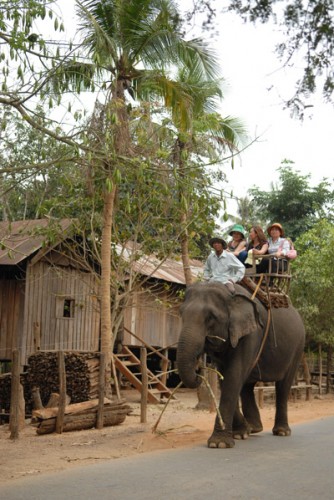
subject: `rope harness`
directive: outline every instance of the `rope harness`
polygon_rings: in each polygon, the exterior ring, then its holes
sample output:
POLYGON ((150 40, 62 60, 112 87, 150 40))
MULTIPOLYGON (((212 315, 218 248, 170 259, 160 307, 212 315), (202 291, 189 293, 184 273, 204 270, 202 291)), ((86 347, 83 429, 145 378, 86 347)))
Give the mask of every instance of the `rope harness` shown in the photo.
POLYGON ((270 327, 272 324, 273 332, 276 339, 274 324, 272 321, 272 307, 278 308, 282 307, 286 308, 289 307, 289 299, 287 295, 281 292, 270 291, 268 284, 266 282, 266 290, 261 289, 261 285, 263 281, 264 275, 262 274, 259 279, 258 283, 254 283, 254 281, 247 277, 244 277, 240 284, 249 291, 253 291, 251 298, 252 302, 257 298, 264 304, 267 310, 267 321, 265 330, 259 350, 255 360, 252 366, 252 370, 256 366, 264 348, 265 343, 267 339, 270 327))

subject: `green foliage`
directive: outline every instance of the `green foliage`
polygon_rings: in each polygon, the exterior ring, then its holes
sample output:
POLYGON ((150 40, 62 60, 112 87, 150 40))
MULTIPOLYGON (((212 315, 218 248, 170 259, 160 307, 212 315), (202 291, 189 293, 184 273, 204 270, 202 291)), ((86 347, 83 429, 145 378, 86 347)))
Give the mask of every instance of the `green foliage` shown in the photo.
POLYGON ((329 181, 325 179, 319 183, 317 187, 310 187, 309 182, 310 175, 302 175, 297 171, 293 171, 290 162, 284 162, 279 169, 280 176, 278 185, 272 187, 272 191, 261 191, 258 187, 248 190, 254 204, 262 214, 267 223, 278 222, 283 225, 286 235, 294 239, 311 229, 318 220, 326 216, 333 221, 333 212, 334 192, 329 181))
POLYGON ((312 229, 303 234, 297 239, 296 244, 299 255, 293 266, 294 268, 294 277, 291 288, 291 297, 295 306, 298 308, 302 315, 307 331, 309 340, 320 342, 326 345, 334 345, 334 314, 333 310, 334 298, 334 275, 333 271, 334 253, 334 225, 326 219, 322 219, 315 224, 312 229))
POLYGON ((262 212, 254 201, 247 196, 237 199, 237 216, 229 214, 227 220, 233 221, 233 224, 238 223, 245 227, 246 230, 248 230, 254 225, 259 225, 265 227, 265 220, 262 212))
MULTIPOLYGON (((0 158, 1 162, 0 177, 0 218, 11 220, 33 219, 42 217, 46 214, 58 216, 62 196, 68 202, 72 187, 77 187, 81 182, 79 176, 75 179, 75 169, 73 163, 76 158, 75 152, 70 148, 45 135, 41 132, 32 128, 28 124, 21 120, 17 114, 5 107, 0 120, 7 125, 3 127, 2 138, 0 145, 0 158), (49 202, 53 198, 53 205, 49 202)), ((39 117, 40 123, 43 124, 44 111, 37 106, 35 112, 39 117)), ((73 210, 72 216, 76 215, 73 210)), ((71 199, 76 199, 74 195, 71 199)))
MULTIPOLYGON (((0 97, 8 98, 9 96, 20 95, 21 99, 26 92, 31 94, 35 92, 40 83, 41 74, 34 71, 34 63, 35 61, 43 74, 51 68, 55 61, 52 61, 53 49, 51 44, 48 48, 41 35, 35 32, 40 32, 37 22, 45 22, 45 15, 54 16, 52 8, 57 0, 9 0, 0 4, 0 39, 1 43, 0 60, 0 67, 2 74, 2 84, 0 90, 0 97), (50 68, 45 67, 48 63, 50 68), (39 63, 43 60, 43 64, 39 63), (15 68, 16 77, 14 73, 15 68)), ((55 16, 54 31, 62 31, 64 27, 61 21, 55 16)))

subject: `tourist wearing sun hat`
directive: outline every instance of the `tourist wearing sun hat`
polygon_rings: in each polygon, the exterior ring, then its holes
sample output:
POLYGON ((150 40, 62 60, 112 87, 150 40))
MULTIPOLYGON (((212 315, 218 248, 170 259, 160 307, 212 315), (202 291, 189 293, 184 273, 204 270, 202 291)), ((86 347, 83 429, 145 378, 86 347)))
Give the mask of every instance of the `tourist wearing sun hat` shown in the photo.
MULTIPOLYGON (((268 243, 268 254, 272 255, 276 257, 285 257, 290 249, 290 244, 288 240, 284 238, 284 230, 281 224, 276 222, 269 225, 267 229, 267 232, 269 236, 268 243)), ((269 263, 263 259, 259 266, 261 268, 259 272, 267 272, 269 263)), ((273 273, 277 272, 277 260, 272 261, 272 271, 273 273)), ((287 269, 287 261, 283 260, 283 266, 287 269)))
POLYGON ((242 253, 246 247, 245 230, 241 224, 235 224, 229 233, 230 236, 232 236, 232 240, 227 244, 227 250, 235 255, 240 261, 244 263, 245 258, 244 257, 244 253, 242 253))
POLYGON ((273 223, 267 227, 267 232, 270 238, 271 236, 272 238, 271 231, 273 228, 277 228, 279 230, 280 236, 280 237, 284 237, 284 231, 282 225, 279 223, 273 223))
POLYGON ((225 251, 227 247, 226 241, 221 236, 217 236, 210 238, 209 243, 214 250, 207 258, 204 268, 204 280, 211 282, 219 282, 224 284, 232 293, 235 291, 234 284, 242 279, 245 273, 245 267, 231 252, 225 251))

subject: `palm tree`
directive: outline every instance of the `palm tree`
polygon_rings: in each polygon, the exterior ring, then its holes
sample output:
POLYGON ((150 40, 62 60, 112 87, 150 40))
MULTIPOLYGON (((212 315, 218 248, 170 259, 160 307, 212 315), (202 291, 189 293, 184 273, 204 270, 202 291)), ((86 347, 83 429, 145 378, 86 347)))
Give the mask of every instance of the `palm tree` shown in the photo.
POLYGON ((189 111, 193 98, 183 85, 169 78, 168 71, 171 67, 196 67, 197 72, 209 80, 217 77, 216 59, 201 39, 185 40, 181 28, 181 21, 174 0, 76 0, 81 32, 83 36, 80 58, 67 64, 58 75, 57 88, 65 87, 70 83, 75 85, 77 89, 92 87, 93 83, 99 82, 107 91, 107 115, 112 133, 106 129, 104 151, 98 151, 95 161, 102 165, 106 180, 105 184, 101 256, 101 350, 106 353, 107 363, 106 377, 110 376, 112 345, 112 330, 110 306, 111 258, 111 241, 115 202, 117 195, 118 180, 122 171, 126 176, 126 158, 133 155, 135 150, 130 133, 127 106, 131 98, 149 100, 162 98, 166 108, 177 108, 181 123, 189 123, 190 118, 189 111))
MULTIPOLYGON (((191 121, 183 121, 177 108, 174 113, 174 125, 177 131, 177 136, 174 149, 174 163, 177 168, 179 177, 180 221, 181 231, 180 235, 181 253, 186 284, 190 285, 193 281, 190 267, 188 226, 191 222, 190 214, 191 212, 190 193, 193 188, 189 182, 188 170, 190 166, 191 155, 197 154, 202 157, 215 157, 215 161, 221 161, 220 154, 229 151, 233 157, 237 153, 239 144, 245 139, 245 131, 243 126, 237 119, 229 117, 223 119, 216 111, 218 104, 218 98, 222 98, 221 80, 215 79, 206 80, 195 66, 190 68, 183 68, 179 75, 179 80, 185 87, 192 98, 190 110, 191 114, 191 121)), ((199 168, 202 173, 203 168, 199 168)))

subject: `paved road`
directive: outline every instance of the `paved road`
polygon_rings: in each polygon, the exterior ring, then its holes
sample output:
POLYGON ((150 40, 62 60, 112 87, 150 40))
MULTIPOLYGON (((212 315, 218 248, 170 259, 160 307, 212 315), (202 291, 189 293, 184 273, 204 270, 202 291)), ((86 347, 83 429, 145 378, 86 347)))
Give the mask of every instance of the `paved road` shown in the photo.
POLYGON ((291 438, 277 437, 268 432, 252 436, 247 441, 237 442, 234 450, 208 449, 204 444, 190 449, 158 452, 106 462, 62 472, 20 479, 0 489, 0 500, 108 500, 207 500, 278 500, 282 499, 305 500, 311 499, 332 500, 334 496, 334 416, 315 422, 293 426, 291 438))

